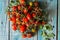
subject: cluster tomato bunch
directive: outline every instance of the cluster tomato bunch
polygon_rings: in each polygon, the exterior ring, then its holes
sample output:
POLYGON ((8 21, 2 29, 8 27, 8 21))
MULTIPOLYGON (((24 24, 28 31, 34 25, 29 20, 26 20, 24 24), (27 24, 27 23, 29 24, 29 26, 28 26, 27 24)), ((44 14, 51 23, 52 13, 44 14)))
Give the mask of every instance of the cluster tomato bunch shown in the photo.
POLYGON ((37 2, 29 2, 29 5, 28 3, 27 5, 25 0, 19 0, 20 4, 15 6, 13 6, 11 7, 12 11, 8 11, 8 14, 10 18, 9 19, 12 23, 12 28, 14 31, 18 30, 22 33, 22 37, 25 38, 27 37, 30 38, 32 37, 35 32, 36 34, 37 29, 38 31, 39 25, 43 25, 47 23, 46 22, 42 20, 39 20, 39 17, 43 17, 42 14, 41 10, 39 6, 39 3, 37 2))

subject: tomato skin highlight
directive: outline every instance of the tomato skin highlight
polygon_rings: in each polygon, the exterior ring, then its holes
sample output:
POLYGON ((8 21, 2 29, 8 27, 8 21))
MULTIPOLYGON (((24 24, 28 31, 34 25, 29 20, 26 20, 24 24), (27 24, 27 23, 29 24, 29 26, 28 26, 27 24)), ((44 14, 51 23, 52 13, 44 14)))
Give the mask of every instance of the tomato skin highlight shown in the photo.
POLYGON ((30 16, 32 15, 28 13, 27 15, 27 19, 29 20, 33 17, 30 16))

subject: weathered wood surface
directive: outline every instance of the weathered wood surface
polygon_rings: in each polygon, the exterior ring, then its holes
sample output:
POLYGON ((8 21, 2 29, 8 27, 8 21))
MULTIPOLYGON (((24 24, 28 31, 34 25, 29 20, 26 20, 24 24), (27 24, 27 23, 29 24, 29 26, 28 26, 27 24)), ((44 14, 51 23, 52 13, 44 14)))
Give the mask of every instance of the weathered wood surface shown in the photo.
MULTIPOLYGON (((8 1, 10 0, 0 0, 0 40, 43 40, 42 36, 40 34, 41 31, 39 30, 38 32, 34 37, 30 38, 23 39, 21 36, 21 33, 17 31, 13 31, 11 28, 11 22, 8 21, 8 18, 6 14, 5 9, 8 4, 8 1)), ((49 18, 53 18, 51 19, 53 20, 51 24, 55 26, 55 27, 53 31, 55 34, 56 35, 56 23, 57 11, 57 0, 51 0, 53 1, 47 0, 48 4, 49 2, 48 9, 50 12, 49 11, 50 15, 49 18)), ((55 38, 51 40, 56 40, 56 37, 55 35, 55 38)), ((42 0, 38 0, 40 1, 42 0)))

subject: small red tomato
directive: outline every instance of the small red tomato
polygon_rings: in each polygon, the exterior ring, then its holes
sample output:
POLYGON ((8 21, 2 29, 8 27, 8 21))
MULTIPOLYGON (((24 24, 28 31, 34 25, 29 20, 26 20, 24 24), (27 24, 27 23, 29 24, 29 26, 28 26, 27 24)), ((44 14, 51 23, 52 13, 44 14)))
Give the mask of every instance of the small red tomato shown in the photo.
POLYGON ((21 0, 20 4, 21 3, 23 6, 25 2, 25 1, 26 0, 21 0))
POLYGON ((46 24, 46 22, 42 21, 42 25, 46 24))
POLYGON ((36 25, 40 25, 41 23, 37 21, 35 23, 36 25))
POLYGON ((12 11, 11 14, 12 15, 16 15, 16 11, 12 11))
POLYGON ((37 15, 34 13, 32 13, 32 17, 35 17, 37 15))
POLYGON ((27 14, 28 10, 26 9, 23 10, 24 14, 27 14))
POLYGON ((27 18, 23 18, 23 22, 27 23, 28 21, 28 19, 27 18))
POLYGON ((32 15, 28 13, 27 15, 27 19, 29 20, 33 17, 30 16, 32 15))
POLYGON ((12 25, 12 28, 15 32, 17 29, 16 25, 12 25))
POLYGON ((20 27, 20 32, 25 32, 26 31, 26 27, 27 26, 23 25, 21 26, 20 27))
POLYGON ((12 9, 14 11, 18 10, 17 9, 17 6, 13 6, 12 9))
POLYGON ((12 22, 15 23, 16 23, 16 17, 14 16, 12 17, 11 18, 12 22))
POLYGON ((27 25, 26 26, 28 27, 32 24, 30 22, 25 24, 27 25))
POLYGON ((9 21, 12 21, 12 18, 9 18, 9 21))
POLYGON ((21 10, 21 6, 19 4, 18 6, 18 10, 21 10))
POLYGON ((20 18, 20 14, 18 13, 16 13, 16 18, 20 18))
POLYGON ((31 6, 28 6, 28 10, 32 10, 31 6))
POLYGON ((25 38, 28 36, 25 34, 23 34, 22 37, 25 38))
POLYGON ((32 36, 31 32, 30 34, 29 32, 27 35, 28 38, 31 38, 32 36))

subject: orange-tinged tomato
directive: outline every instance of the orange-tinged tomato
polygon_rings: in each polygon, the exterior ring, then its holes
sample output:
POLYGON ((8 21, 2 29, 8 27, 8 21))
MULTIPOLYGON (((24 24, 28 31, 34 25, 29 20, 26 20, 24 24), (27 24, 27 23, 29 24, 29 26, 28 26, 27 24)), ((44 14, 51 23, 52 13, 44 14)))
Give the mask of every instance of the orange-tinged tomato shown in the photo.
POLYGON ((12 25, 12 28, 15 32, 17 29, 16 25, 12 25))
POLYGON ((25 3, 25 0, 19 0, 20 3, 23 4, 25 3))

